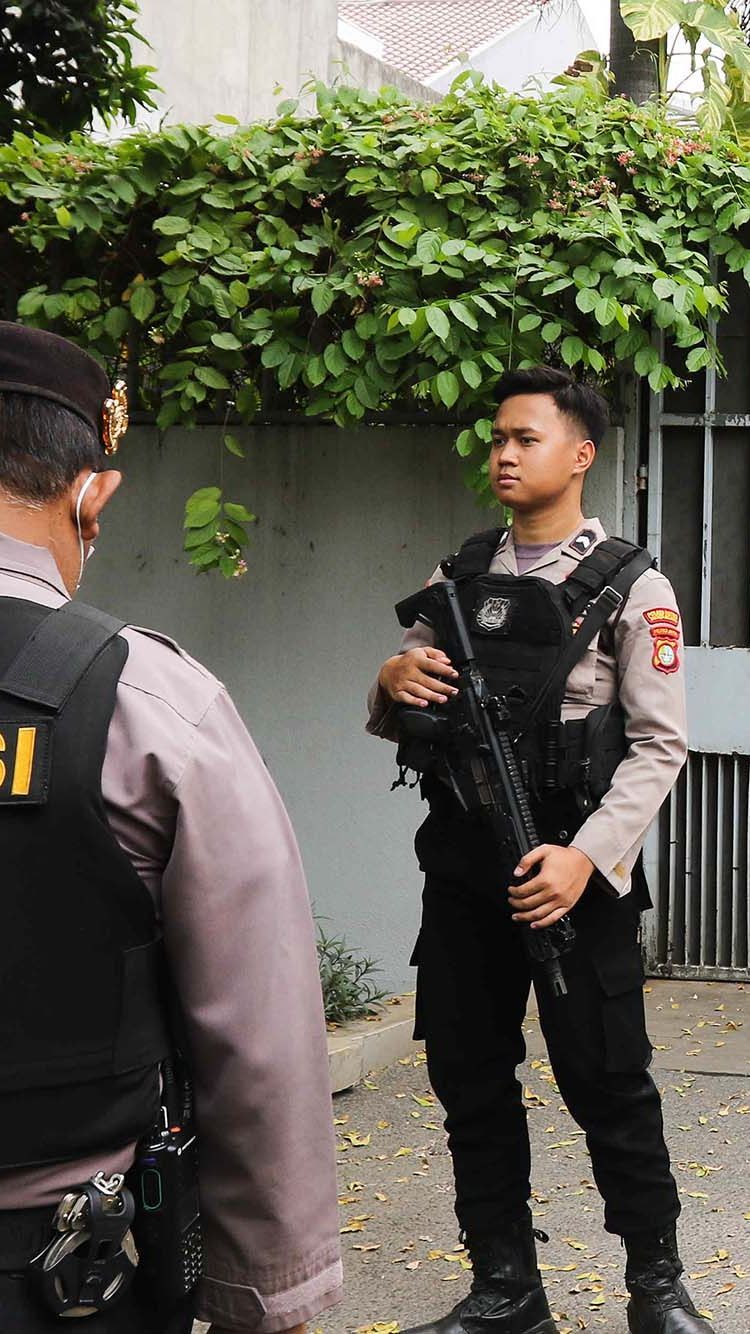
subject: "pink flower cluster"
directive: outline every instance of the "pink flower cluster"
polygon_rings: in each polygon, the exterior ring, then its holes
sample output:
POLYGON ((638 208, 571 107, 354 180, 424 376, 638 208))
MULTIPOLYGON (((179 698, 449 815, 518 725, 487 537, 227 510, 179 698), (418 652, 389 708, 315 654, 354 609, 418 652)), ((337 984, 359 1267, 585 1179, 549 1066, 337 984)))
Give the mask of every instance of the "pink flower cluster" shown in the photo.
POLYGON ((307 201, 311 207, 318 209, 322 208, 324 204, 326 196, 322 193, 315 196, 309 196, 307 201))
POLYGON ((362 287, 373 288, 383 286, 383 278, 375 271, 359 271, 356 276, 357 283, 362 287))
POLYGON ((677 161, 684 157, 697 153, 706 151, 708 145, 700 139, 675 137, 667 147, 665 151, 665 157, 668 165, 675 165, 677 161))
POLYGON ((632 162, 635 157, 635 153, 634 150, 628 149, 621 152, 617 155, 617 162, 622 166, 627 167, 632 162))
POLYGON ((519 160, 529 166, 535 165, 539 160, 539 155, 531 153, 523 153, 519 155, 519 160))

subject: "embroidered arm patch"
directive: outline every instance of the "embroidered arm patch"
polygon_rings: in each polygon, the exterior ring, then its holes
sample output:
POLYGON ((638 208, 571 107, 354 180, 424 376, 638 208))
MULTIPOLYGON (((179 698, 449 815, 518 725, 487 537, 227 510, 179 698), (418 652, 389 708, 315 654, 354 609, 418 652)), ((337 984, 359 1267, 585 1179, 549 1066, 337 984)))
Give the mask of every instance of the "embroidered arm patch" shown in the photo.
POLYGON ((47 800, 51 767, 51 753, 52 723, 47 719, 36 719, 20 721, 5 721, 0 718, 0 806, 33 805, 44 804, 47 800))
POLYGON ((652 665, 655 670, 668 674, 676 672, 680 666, 679 648, 680 634, 680 615, 674 608, 653 608, 644 612, 643 616, 649 626, 654 646, 652 660, 652 665))

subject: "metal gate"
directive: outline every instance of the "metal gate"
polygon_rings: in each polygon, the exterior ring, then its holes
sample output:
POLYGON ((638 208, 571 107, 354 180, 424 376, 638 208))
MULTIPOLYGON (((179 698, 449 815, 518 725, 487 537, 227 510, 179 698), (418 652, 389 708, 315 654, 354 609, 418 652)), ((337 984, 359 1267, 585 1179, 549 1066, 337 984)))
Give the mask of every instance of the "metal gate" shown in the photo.
POLYGON ((649 415, 648 448, 648 546, 675 587, 685 628, 690 753, 688 762, 647 843, 645 860, 657 911, 647 915, 644 943, 648 972, 679 977, 748 979, 750 926, 750 291, 741 274, 729 276, 730 312, 713 331, 728 372, 725 379, 709 369, 682 390, 651 396, 649 415))

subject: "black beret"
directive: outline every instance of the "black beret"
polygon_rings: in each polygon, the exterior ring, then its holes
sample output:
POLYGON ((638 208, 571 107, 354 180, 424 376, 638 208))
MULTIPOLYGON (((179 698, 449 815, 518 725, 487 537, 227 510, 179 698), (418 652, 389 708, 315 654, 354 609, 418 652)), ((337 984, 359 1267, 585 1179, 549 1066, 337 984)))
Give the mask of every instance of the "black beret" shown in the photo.
POLYGON ((112 390, 106 373, 93 357, 67 339, 46 331, 11 322, 0 321, 0 389, 44 398, 58 403, 73 412, 91 427, 107 453, 115 452, 120 438, 127 426, 127 409, 124 387, 118 384, 112 390))

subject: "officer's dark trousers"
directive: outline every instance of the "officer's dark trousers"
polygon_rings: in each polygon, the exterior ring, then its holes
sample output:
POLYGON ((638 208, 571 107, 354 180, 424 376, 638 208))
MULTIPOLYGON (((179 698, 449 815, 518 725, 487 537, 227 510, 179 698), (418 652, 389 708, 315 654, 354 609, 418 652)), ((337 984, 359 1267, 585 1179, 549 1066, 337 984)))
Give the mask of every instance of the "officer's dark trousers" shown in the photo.
POLYGON ((474 1237, 497 1233, 530 1197, 530 1156, 525 1107, 515 1069, 526 1057, 522 1026, 530 985, 534 981, 543 1033, 561 1096, 586 1136, 596 1183, 605 1202, 605 1229, 620 1234, 672 1222, 681 1211, 665 1145, 659 1094, 647 1070, 652 1051, 645 1030, 640 952, 637 938, 639 911, 634 894, 617 900, 592 880, 572 915, 578 935, 575 949, 563 960, 568 996, 555 998, 535 965, 532 975, 518 926, 511 921, 506 892, 513 866, 505 865, 484 829, 463 815, 448 792, 417 833, 416 851, 425 876, 422 924, 413 962, 418 963, 416 1036, 425 1038, 430 1080, 444 1108, 456 1183, 456 1211, 461 1229, 474 1237))
POLYGON ((190 1334, 193 1322, 192 1310, 186 1306, 168 1314, 158 1314, 146 1295, 140 1293, 137 1282, 111 1310, 104 1314, 72 1319, 62 1319, 45 1308, 30 1283, 25 1267, 51 1238, 51 1211, 37 1209, 0 1213, 0 1334, 49 1334, 80 1329, 88 1334, 190 1334))

